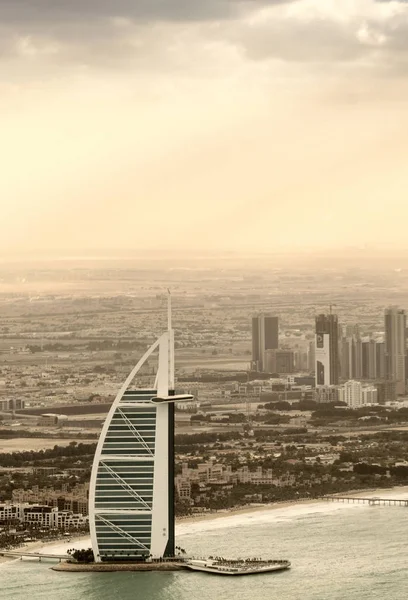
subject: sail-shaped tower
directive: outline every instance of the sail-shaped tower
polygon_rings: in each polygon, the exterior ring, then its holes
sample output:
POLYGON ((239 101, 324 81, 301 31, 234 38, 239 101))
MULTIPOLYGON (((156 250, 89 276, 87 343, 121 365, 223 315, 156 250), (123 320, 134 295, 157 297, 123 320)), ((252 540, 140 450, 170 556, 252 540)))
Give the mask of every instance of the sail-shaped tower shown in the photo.
POLYGON ((171 299, 169 293, 168 316, 168 328, 147 351, 131 372, 116 396, 105 422, 99 439, 94 459, 91 477, 89 503, 89 514, 92 545, 95 561, 132 561, 174 556, 174 401, 192 400, 192 395, 175 395, 174 384, 174 333, 171 322, 171 299), (155 351, 158 351, 158 366, 154 389, 133 389, 132 383, 140 369, 155 351))

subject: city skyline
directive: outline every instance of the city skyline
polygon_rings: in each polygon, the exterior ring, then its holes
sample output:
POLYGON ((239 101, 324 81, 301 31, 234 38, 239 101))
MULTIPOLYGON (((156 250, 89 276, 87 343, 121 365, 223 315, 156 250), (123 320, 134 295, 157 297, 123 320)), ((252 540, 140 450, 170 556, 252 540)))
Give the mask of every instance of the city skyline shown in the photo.
MULTIPOLYGON (((133 559, 145 567, 144 560, 167 564, 166 555, 172 555, 171 479, 175 481, 174 509, 181 521, 177 533, 200 530, 216 511, 245 510, 248 505, 257 504, 266 512, 270 503, 291 502, 371 489, 373 495, 406 482, 408 467, 405 459, 408 394, 397 394, 395 381, 386 377, 385 337, 390 338, 384 317, 393 302, 397 316, 407 307, 406 274, 392 270, 372 275, 357 269, 303 270, 265 269, 256 273, 250 268, 174 269, 174 265, 144 270, 127 262, 68 267, 65 271, 34 267, 23 273, 5 267, 0 325, 2 440, 0 490, 1 546, 5 552, 18 552, 25 537, 40 541, 60 537, 65 554, 68 536, 83 534, 84 554, 75 553, 73 559, 103 561, 94 570, 128 569, 133 559), (322 335, 338 332, 339 384, 315 387, 314 370, 316 319, 325 320, 322 335), (171 337, 168 313, 165 337, 155 341, 166 328, 166 288, 173 291, 177 383, 190 393, 188 403, 171 394, 171 337), (251 370, 252 316, 274 317, 269 330, 264 321, 259 340, 266 359, 264 372, 251 370), (171 475, 171 449, 162 418, 174 400, 176 409, 175 468, 171 475), (9 293, 6 282, 25 277, 36 290, 32 295, 22 283, 18 292, 9 293), (87 535, 88 523, 92 530, 92 547, 87 535), (162 372, 170 379, 163 387, 162 372), (343 353, 348 371, 343 371, 343 353)), ((177 538, 176 561, 202 552, 230 556, 236 529, 225 536, 177 538)), ((399 340, 406 341, 404 319, 400 319, 399 340)), ((253 525, 246 518, 250 540, 253 525)), ((271 538, 265 528, 260 537, 271 538)))

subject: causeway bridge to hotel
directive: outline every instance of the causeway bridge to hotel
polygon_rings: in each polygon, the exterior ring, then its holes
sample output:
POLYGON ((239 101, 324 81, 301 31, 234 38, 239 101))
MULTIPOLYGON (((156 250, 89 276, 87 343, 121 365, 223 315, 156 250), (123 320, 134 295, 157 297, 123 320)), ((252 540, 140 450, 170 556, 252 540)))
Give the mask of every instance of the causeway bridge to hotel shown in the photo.
POLYGON ((368 498, 362 497, 335 496, 334 496, 325 496, 321 499, 328 501, 346 503, 361 504, 368 504, 372 506, 397 506, 408 507, 408 499, 394 499, 375 497, 368 498))
POLYGON ((50 559, 57 560, 60 562, 69 558, 72 558, 67 554, 51 554, 25 551, 17 551, 11 550, 9 551, 0 551, 0 556, 8 557, 13 558, 20 558, 20 560, 23 560, 23 557, 32 558, 37 558, 41 562, 42 559, 50 559))

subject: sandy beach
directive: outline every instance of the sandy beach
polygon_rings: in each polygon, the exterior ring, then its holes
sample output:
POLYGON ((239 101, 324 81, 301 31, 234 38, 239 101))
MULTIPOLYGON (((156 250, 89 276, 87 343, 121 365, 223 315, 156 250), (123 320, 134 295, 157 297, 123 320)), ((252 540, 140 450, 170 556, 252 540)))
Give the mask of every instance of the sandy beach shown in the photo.
MULTIPOLYGON (((315 498, 311 499, 304 499, 283 501, 274 503, 264 504, 251 504, 239 507, 224 510, 204 512, 177 518, 177 524, 183 524, 194 523, 205 520, 211 520, 228 517, 280 509, 298 506, 303 506, 317 503, 324 502, 324 498, 315 498)), ((403 488, 389 488, 387 489, 375 490, 371 489, 363 490, 353 490, 336 494, 332 496, 369 497, 376 496, 398 490, 403 488)))
MULTIPOLYGON (((87 548, 90 544, 90 539, 88 535, 74 536, 45 542, 41 540, 26 543, 20 547, 11 549, 10 551, 36 553, 47 553, 51 551, 51 553, 63 553, 67 550, 72 548, 75 545, 82 541, 87 542, 87 548)), ((14 557, 0 556, 0 563, 7 562, 11 560, 20 560, 14 557)))
MULTIPOLYGON (((249 505, 226 510, 201 513, 178 518, 176 522, 176 535, 184 535, 191 530, 189 526, 206 521, 221 525, 220 521, 224 519, 226 523, 236 522, 237 517, 254 517, 258 515, 262 519, 271 514, 278 514, 282 511, 292 512, 297 509, 304 511, 309 506, 313 512, 317 510, 324 512, 328 510, 335 510, 354 506, 354 505, 331 503, 327 502, 323 499, 303 499, 298 501, 293 500, 268 504, 249 505)), ((21 547, 14 550, 18 551, 62 554, 71 548, 89 548, 91 544, 90 537, 86 536, 76 536, 48 542, 37 541, 28 543, 21 547)), ((358 497, 404 498, 408 499, 408 487, 395 487, 385 489, 351 490, 346 493, 333 494, 341 496, 358 497)), ((12 560, 20 560, 14 558, 0 557, 0 563, 12 560)))

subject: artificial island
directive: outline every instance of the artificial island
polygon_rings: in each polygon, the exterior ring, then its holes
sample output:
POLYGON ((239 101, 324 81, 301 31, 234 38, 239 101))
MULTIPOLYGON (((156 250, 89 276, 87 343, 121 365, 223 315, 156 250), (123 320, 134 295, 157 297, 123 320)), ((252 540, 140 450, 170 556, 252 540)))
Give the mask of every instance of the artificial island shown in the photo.
POLYGON ((168 328, 146 352, 130 373, 114 400, 103 427, 97 446, 92 469, 89 500, 89 514, 93 561, 84 563, 75 560, 75 552, 72 559, 53 568, 57 570, 72 571, 173 570, 186 569, 224 575, 240 575, 280 571, 290 568, 289 560, 227 559, 220 557, 200 558, 176 555, 175 540, 174 483, 174 402, 192 401, 193 396, 186 394, 176 394, 174 372, 174 332, 171 319, 171 298, 169 293, 168 304, 168 328), (155 351, 158 351, 158 366, 153 389, 135 389, 132 385, 139 371, 155 351))

